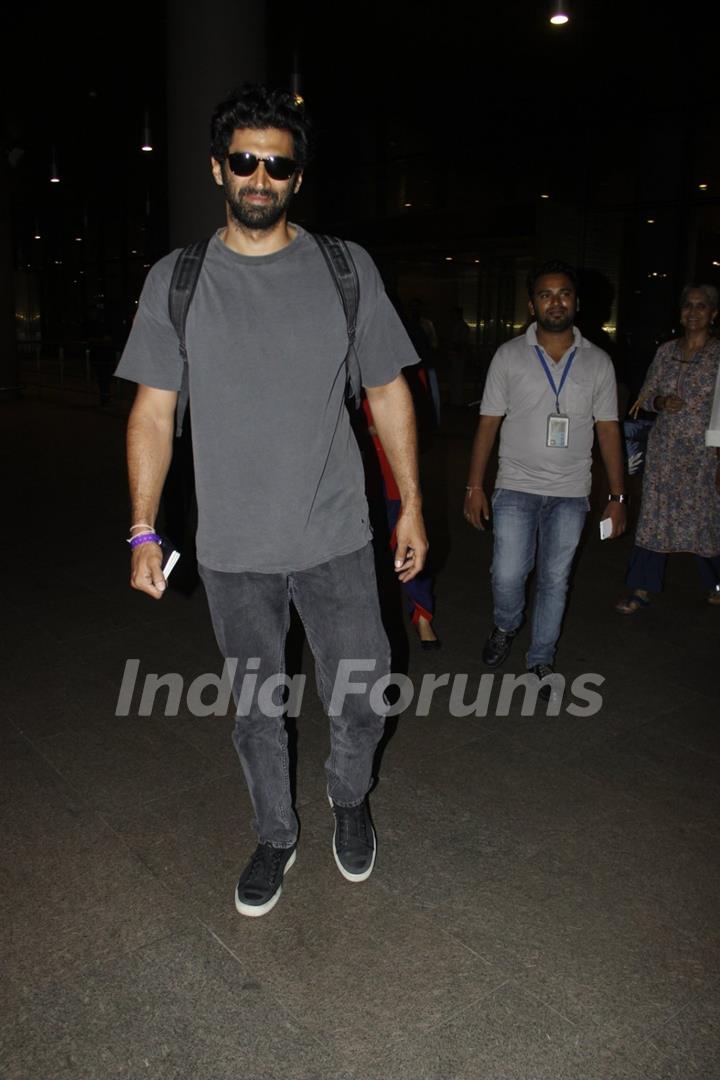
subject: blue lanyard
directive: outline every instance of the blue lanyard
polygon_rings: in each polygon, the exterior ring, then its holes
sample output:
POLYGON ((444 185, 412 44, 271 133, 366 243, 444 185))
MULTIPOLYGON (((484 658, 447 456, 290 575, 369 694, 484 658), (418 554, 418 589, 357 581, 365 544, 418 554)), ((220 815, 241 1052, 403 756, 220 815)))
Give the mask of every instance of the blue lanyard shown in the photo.
POLYGON ((576 354, 577 350, 577 345, 572 351, 565 365, 561 378, 559 388, 556 384, 542 352, 536 344, 534 348, 542 365, 555 397, 556 403, 556 412, 560 414, 559 396, 562 390, 576 354))

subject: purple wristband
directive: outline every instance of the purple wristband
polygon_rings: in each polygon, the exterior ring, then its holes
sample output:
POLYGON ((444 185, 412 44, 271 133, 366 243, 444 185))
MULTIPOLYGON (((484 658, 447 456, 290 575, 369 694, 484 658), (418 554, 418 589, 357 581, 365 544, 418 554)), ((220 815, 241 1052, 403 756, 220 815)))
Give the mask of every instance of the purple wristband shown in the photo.
POLYGON ((161 544, 161 537, 155 533, 147 533, 131 538, 128 542, 132 550, 145 543, 152 542, 159 544, 161 544))

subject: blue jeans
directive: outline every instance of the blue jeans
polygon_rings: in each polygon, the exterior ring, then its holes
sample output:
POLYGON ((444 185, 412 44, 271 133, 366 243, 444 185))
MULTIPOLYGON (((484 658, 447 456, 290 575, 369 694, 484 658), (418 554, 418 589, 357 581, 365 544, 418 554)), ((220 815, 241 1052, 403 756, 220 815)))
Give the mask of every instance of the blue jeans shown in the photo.
MULTIPOLYGON (((250 658, 260 658, 252 668, 258 689, 267 678, 284 673, 284 654, 292 601, 304 625, 307 640, 315 660, 318 690, 326 710, 330 705, 340 660, 375 660, 374 668, 351 676, 354 687, 365 682, 366 693, 349 692, 344 698, 341 714, 330 716, 330 755, 325 764, 330 797, 338 804, 350 806, 362 803, 371 785, 374 753, 384 730, 384 718, 370 707, 370 691, 377 680, 390 673, 390 651, 380 615, 371 543, 363 548, 306 570, 291 573, 219 572, 200 565, 199 570, 206 591, 216 638, 223 657, 238 659, 233 692, 237 704, 250 658)), ((296 842, 298 827, 291 800, 287 733, 283 716, 268 716, 259 708, 257 692, 247 701, 247 715, 236 715, 233 741, 242 765, 254 811, 252 826, 261 842, 287 848, 296 842)))
POLYGON ((525 605, 526 580, 537 560, 537 573, 530 649, 527 655, 527 667, 553 663, 564 612, 569 574, 589 507, 587 497, 554 497, 497 488, 492 497, 494 540, 493 560, 491 570, 495 625, 511 632, 520 626, 525 605))

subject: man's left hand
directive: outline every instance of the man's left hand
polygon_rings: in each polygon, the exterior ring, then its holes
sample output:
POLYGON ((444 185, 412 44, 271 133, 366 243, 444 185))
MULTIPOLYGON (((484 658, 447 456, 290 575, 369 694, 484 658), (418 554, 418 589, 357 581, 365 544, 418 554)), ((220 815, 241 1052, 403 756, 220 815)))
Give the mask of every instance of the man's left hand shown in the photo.
POLYGON ((419 508, 402 509, 396 527, 397 545, 395 555, 394 567, 400 581, 405 582, 409 581, 421 571, 425 562, 429 545, 427 539, 422 514, 419 508))
POLYGON ((610 519, 612 523, 612 532, 609 538, 613 539, 618 537, 624 533, 626 528, 626 511, 625 504, 616 502, 608 502, 606 509, 602 517, 602 520, 610 519))

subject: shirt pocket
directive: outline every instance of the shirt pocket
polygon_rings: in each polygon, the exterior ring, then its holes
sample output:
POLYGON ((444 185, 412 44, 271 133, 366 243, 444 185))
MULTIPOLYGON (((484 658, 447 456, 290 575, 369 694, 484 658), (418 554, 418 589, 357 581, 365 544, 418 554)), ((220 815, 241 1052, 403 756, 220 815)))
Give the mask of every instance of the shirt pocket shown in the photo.
POLYGON ((592 417, 593 395, 593 385, 576 382, 569 379, 563 394, 565 401, 561 401, 561 409, 564 403, 564 411, 571 416, 592 417))

